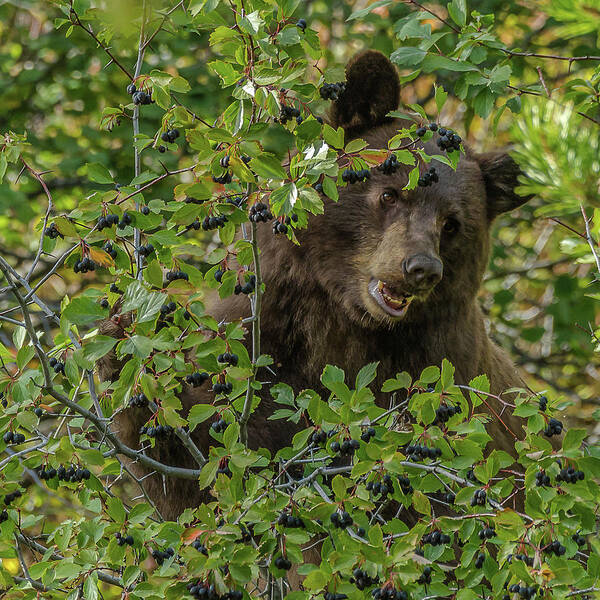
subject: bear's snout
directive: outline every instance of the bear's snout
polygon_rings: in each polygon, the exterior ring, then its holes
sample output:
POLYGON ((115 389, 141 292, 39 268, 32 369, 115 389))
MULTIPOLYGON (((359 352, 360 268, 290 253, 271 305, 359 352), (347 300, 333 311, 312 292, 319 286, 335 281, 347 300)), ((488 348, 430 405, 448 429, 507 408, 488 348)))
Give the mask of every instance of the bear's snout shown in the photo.
POLYGON ((439 258, 425 254, 415 254, 405 259, 402 263, 404 278, 410 289, 416 293, 428 291, 441 281, 443 273, 443 264, 439 258))

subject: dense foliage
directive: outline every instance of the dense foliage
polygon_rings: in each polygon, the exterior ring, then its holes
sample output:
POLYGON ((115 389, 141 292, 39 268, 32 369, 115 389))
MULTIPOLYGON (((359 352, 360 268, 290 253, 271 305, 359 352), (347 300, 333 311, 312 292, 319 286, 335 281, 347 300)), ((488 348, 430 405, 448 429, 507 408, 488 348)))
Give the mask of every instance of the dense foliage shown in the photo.
POLYGON ((532 3, 468 2, 300 2, 296 0, 138 0, 127 2, 56 1, 0 5, 0 95, 4 109, 0 121, 0 309, 0 436, 0 586, 7 598, 241 598, 241 594, 341 600, 372 595, 375 599, 598 597, 600 565, 597 516, 600 455, 592 414, 597 407, 598 287, 600 76, 596 10, 579 0, 532 3), (429 367, 414 381, 404 372, 384 384, 391 408, 376 408, 370 388, 378 365, 367 364, 353 382, 333 364, 321 376, 329 398, 308 389, 296 396, 287 384, 262 389, 256 370, 271 363, 257 343, 263 293, 256 228, 266 226, 295 243, 295 231, 323 209, 320 191, 332 199, 367 167, 390 168, 388 155, 413 168, 408 186, 420 185, 418 162, 444 161, 455 167, 462 150, 427 157, 411 140, 435 135, 421 127, 432 121, 451 127, 478 149, 510 143, 526 174, 521 192, 536 194, 518 217, 500 219, 483 300, 497 340, 508 347, 528 372, 532 392, 520 391, 509 399, 491 395, 485 373, 466 386, 456 385, 451 363, 429 367), (338 93, 346 58, 362 46, 389 54, 402 73, 404 110, 414 123, 391 140, 388 148, 372 149, 324 123, 329 100, 338 93), (166 477, 189 476, 212 488, 215 502, 185 512, 176 523, 164 520, 122 458, 148 459, 123 445, 111 429, 111 414, 131 405, 148 411, 147 444, 156 444, 157 429, 194 451, 199 467, 182 473, 166 465, 152 465, 166 477), (245 428, 258 393, 271 393, 282 407, 272 418, 310 422, 277 457, 246 448, 245 428), (501 419, 488 420, 480 409, 490 403, 500 411, 509 404, 528 421, 525 441, 516 444, 517 462, 505 452, 486 450, 501 419), (199 405, 184 419, 177 396, 181 379, 194 376, 184 355, 190 349, 217 389, 213 405, 199 405), (254 315, 247 323, 219 323, 204 310, 209 291, 246 294, 254 315), (117 301, 136 313, 131 335, 121 341, 99 334, 97 324, 117 301), (99 382, 93 368, 113 348, 126 363, 117 383, 99 382), (208 457, 194 448, 188 433, 205 421, 213 422, 214 445, 208 457), (302 548, 321 539, 321 562, 303 564, 302 548), (303 590, 289 591, 286 575, 291 564, 304 577, 303 590))

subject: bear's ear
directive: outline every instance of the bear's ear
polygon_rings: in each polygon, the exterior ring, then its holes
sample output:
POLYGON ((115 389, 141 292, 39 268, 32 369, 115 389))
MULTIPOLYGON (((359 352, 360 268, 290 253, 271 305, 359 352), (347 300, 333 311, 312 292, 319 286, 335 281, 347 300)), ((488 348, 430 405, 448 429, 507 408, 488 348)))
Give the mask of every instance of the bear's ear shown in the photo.
POLYGON ((515 192, 515 188, 518 184, 518 178, 522 173, 520 167, 510 155, 504 152, 492 152, 477 156, 477 161, 481 170, 486 188, 487 199, 486 201, 488 217, 490 221, 500 214, 510 211, 522 205, 534 196, 520 196, 515 192))
POLYGON ((346 80, 345 89, 333 104, 330 114, 330 122, 336 128, 340 126, 347 130, 351 129, 356 131, 377 126, 389 120, 385 114, 398 108, 400 88, 399 78, 396 69, 386 56, 377 51, 368 50, 354 56, 346 66, 346 80))

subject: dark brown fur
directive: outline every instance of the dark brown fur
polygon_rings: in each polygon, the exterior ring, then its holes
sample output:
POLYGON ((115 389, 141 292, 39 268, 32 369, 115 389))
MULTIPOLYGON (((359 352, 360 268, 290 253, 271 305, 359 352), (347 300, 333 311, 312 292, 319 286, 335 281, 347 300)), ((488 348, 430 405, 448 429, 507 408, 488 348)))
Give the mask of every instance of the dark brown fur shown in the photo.
MULTIPOLYGON (((457 171, 435 162, 441 182, 430 187, 402 192, 407 179, 407 168, 388 177, 373 169, 370 182, 344 187, 337 204, 325 198, 325 214, 311 217, 308 229, 296 231, 300 245, 295 246, 283 236, 273 236, 268 225, 259 226, 262 272, 266 286, 262 315, 262 352, 273 355, 275 375, 264 373, 260 378, 289 383, 296 392, 309 387, 323 392, 319 378, 326 363, 342 366, 350 382, 365 363, 379 360, 378 377, 373 387, 378 405, 386 405, 388 398, 377 391, 384 380, 406 370, 415 378, 428 365, 440 365, 445 357, 456 367, 456 381, 465 384, 482 372, 490 377, 492 392, 498 394, 523 383, 508 356, 489 340, 476 296, 488 261, 489 231, 493 217, 526 201, 513 193, 519 169, 505 153, 478 156, 469 152, 461 159, 457 171), (415 298, 402 321, 392 321, 374 302, 366 290, 371 277, 387 282, 393 290, 415 292, 415 298), (407 283, 402 261, 417 252, 441 259, 444 277, 432 290, 415 290, 407 283), (451 216, 460 222, 460 229, 454 237, 442 234, 443 222, 451 216), (397 196, 397 202, 386 210, 379 201, 384 190, 397 196)), ((374 148, 383 148, 402 124, 385 118, 387 112, 396 108, 399 88, 394 68, 380 53, 368 52, 353 60, 348 69, 348 89, 332 109, 331 124, 346 127, 347 140, 360 135, 374 148)), ((289 444, 298 427, 291 423, 267 420, 276 405, 266 392, 249 425, 249 445, 267 447, 272 453, 289 444)), ((174 519, 185 507, 197 505, 207 499, 192 481, 167 480, 164 494, 162 477, 151 477, 149 491, 165 517, 174 519)), ((248 298, 235 296, 211 303, 210 310, 217 320, 233 321, 250 315, 248 298)), ((506 413, 491 425, 495 447, 514 453, 514 437, 506 428, 520 434, 520 422, 506 413)), ((133 447, 139 447, 138 431, 147 416, 128 410, 118 414, 114 422, 124 442, 133 447)), ((172 465, 196 467, 187 450, 158 445, 151 455, 172 465)), ((183 416, 194 403, 212 401, 212 393, 182 387, 183 416)), ((101 361, 101 379, 115 379, 114 354, 101 361)), ((210 437, 205 426, 194 431, 194 440, 207 455, 210 437)), ((111 319, 101 324, 101 333, 123 337, 122 325, 111 319)), ((501 410, 498 401, 490 401, 494 410, 501 410)), ((438 153, 437 147, 428 147, 429 153, 438 153)))

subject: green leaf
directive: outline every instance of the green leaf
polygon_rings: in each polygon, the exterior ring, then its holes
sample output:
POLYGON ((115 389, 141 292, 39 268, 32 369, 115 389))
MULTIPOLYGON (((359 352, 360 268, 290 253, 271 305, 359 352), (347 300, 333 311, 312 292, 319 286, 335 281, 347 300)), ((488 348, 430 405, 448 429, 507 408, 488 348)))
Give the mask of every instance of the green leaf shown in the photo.
POLYGON ((337 201, 339 197, 337 186, 335 181, 329 177, 324 177, 322 182, 323 188, 324 193, 331 199, 337 201))
POLYGON ((362 389, 368 386, 375 378, 377 369, 379 362, 372 362, 362 367, 357 375, 356 380, 356 390, 362 389))
POLYGON ((464 27, 466 24, 466 19, 467 11, 466 0, 454 0, 447 5, 447 9, 450 16, 455 23, 461 27, 464 27))
POLYGON ((83 356, 89 361, 95 362, 100 358, 104 356, 114 347, 118 340, 108 336, 98 335, 83 345, 83 356))
POLYGON ((99 163, 86 163, 88 178, 92 181, 102 184, 109 184, 114 183, 114 180, 108 169, 103 165, 99 163))
POLYGON ((106 311, 100 306, 98 302, 90 298, 84 297, 80 297, 73 300, 63 309, 62 316, 70 322, 76 325, 86 325, 98 320, 106 317, 106 311))
POLYGON ((140 335, 132 335, 120 343, 117 349, 120 354, 132 354, 141 358, 147 358, 151 353, 153 349, 153 342, 151 338, 140 335))
POLYGON ((146 290, 142 283, 136 280, 132 282, 128 285, 124 295, 124 301, 122 309, 123 313, 137 309, 137 322, 140 323, 150 320, 160 311, 160 308, 164 303, 167 297, 163 294, 146 290))
POLYGON ((412 67, 420 64, 425 59, 427 52, 420 48, 412 46, 406 46, 399 48, 392 53, 390 57, 391 62, 401 67, 412 67))
POLYGON ((331 147, 337 149, 343 149, 344 145, 344 131, 342 127, 338 127, 336 131, 329 125, 324 123, 323 130, 323 137, 326 143, 331 147))
POLYGON ((378 0, 367 7, 354 11, 347 19, 347 21, 358 19, 361 19, 377 8, 390 5, 395 1, 393 0, 378 0))
POLYGON ((217 412, 218 408, 210 404, 199 403, 201 404, 195 404, 190 410, 188 416, 188 420, 190 431, 193 431, 197 426, 199 424, 205 421, 212 416, 217 412))
POLYGON ((444 88, 440 86, 435 86, 435 98, 438 114, 440 114, 448 96, 448 93, 444 89, 444 88))
POLYGON ((252 159, 249 164, 250 168, 258 175, 266 179, 286 179, 287 175, 278 158, 263 153, 258 157, 252 159))
POLYGON ((126 512, 124 508, 121 500, 115 496, 109 496, 106 500, 107 512, 110 517, 117 523, 121 524, 125 522, 126 516, 126 512))
POLYGON ((460 61, 451 59, 447 57, 435 54, 429 54, 423 61, 421 67, 424 72, 429 73, 440 70, 445 70, 461 72, 475 71, 476 72, 480 70, 476 66, 466 61, 460 61))
POLYGON ((368 142, 364 140, 360 139, 354 139, 347 144, 345 148, 345 153, 353 153, 358 152, 362 150, 368 146, 368 142))

